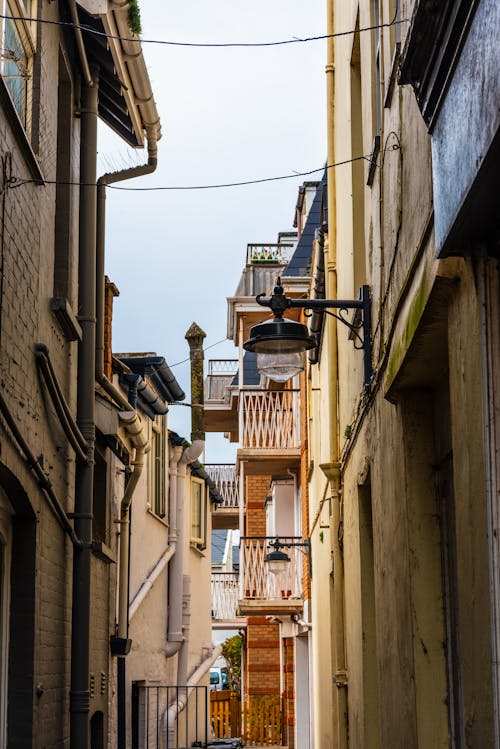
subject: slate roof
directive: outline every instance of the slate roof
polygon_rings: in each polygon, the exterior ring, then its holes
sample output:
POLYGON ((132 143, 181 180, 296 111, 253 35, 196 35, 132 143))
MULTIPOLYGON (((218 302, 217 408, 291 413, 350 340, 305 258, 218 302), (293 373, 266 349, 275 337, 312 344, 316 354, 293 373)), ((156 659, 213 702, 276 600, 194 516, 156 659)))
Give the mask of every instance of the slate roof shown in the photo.
MULTIPOLYGON (((250 352, 248 351, 244 353, 243 360, 243 370, 244 386, 258 386, 260 383, 260 375, 257 369, 255 352, 250 352)), ((231 385, 236 386, 239 384, 239 372, 237 372, 232 381, 231 385)))
POLYGON ((211 563, 214 565, 222 565, 227 540, 228 530, 224 529, 225 530, 212 530, 211 557, 211 563))
POLYGON ((294 253, 282 275, 284 277, 288 276, 295 277, 311 276, 311 260, 314 236, 316 231, 321 225, 322 218, 321 213, 323 198, 323 193, 326 188, 326 170, 322 179, 319 183, 300 238, 294 253))

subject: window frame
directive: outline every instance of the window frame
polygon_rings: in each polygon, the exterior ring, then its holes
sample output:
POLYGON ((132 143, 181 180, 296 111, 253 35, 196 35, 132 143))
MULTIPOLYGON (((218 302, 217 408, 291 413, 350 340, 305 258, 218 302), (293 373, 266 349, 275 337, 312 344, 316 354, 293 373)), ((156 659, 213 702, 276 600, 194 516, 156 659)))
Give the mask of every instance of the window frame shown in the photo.
POLYGON ((190 490, 191 494, 190 501, 190 543, 198 549, 202 550, 206 549, 207 541, 207 494, 205 481, 197 477, 191 476, 191 483, 190 490), (200 506, 195 510, 195 500, 194 487, 199 487, 199 497, 196 497, 196 502, 200 506), (194 529, 195 527, 195 513, 196 515, 196 526, 199 526, 200 535, 195 535, 194 529))
POLYGON ((168 510, 167 503, 167 479, 166 475, 167 465, 167 451, 166 428, 165 422, 162 415, 158 415, 152 423, 151 428, 151 440, 149 480, 149 497, 148 508, 151 513, 163 522, 167 523, 167 514, 168 510))
POLYGON ((35 5, 34 0, 26 0, 26 6, 24 0, 0 0, 0 8, 3 15, 12 17, 12 26, 19 45, 22 49, 24 60, 20 61, 9 59, 6 55, 8 50, 5 45, 5 39, 6 29, 9 23, 9 18, 0 18, 0 74, 9 94, 13 106, 26 133, 30 135, 31 127, 30 99, 32 92, 34 58, 36 51, 36 44, 35 21, 28 20, 35 17, 35 5), (16 99, 13 86, 8 83, 14 78, 22 78, 25 82, 21 105, 16 99), (8 67, 13 65, 19 72, 15 73, 8 67), (22 67, 17 63, 22 61, 22 67))

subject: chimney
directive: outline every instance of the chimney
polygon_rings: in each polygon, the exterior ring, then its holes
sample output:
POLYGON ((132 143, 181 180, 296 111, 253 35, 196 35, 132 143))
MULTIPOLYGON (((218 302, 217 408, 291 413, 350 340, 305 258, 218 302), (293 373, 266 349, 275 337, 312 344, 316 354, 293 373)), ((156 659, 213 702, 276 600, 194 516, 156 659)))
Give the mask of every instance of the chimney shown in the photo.
POLYGON ((105 279, 104 302, 104 373, 108 380, 112 380, 112 326, 113 304, 113 298, 119 296, 118 288, 106 275, 105 279))
POLYGON ((193 443, 196 440, 205 441, 204 406, 204 397, 203 364, 204 360, 203 345, 203 341, 206 336, 205 332, 194 322, 184 336, 188 342, 190 350, 191 374, 191 402, 192 426, 191 439, 193 443))

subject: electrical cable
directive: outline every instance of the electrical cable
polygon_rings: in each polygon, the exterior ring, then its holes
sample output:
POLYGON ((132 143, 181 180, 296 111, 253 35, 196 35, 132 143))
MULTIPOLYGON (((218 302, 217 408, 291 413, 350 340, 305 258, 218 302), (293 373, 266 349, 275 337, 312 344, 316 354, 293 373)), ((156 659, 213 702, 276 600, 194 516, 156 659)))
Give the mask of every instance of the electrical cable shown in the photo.
POLYGON ((143 44, 154 44, 168 46, 199 48, 255 48, 281 46, 318 41, 345 36, 381 28, 387 28, 407 22, 409 19, 397 19, 397 10, 394 18, 390 22, 329 34, 306 37, 299 37, 274 41, 264 42, 184 42, 155 39, 142 39, 136 36, 126 37, 107 33, 83 24, 78 24, 68 21, 60 21, 23 16, 15 16, 7 14, 0 14, 0 18, 26 22, 53 25, 57 25, 79 30, 92 35, 124 42, 139 42, 143 44))
MULTIPOLYGON (((203 352, 204 352, 228 340, 227 338, 224 338, 210 345, 203 348, 203 352)), ((187 358, 174 364, 169 365, 170 368, 174 367, 187 362, 190 361, 190 357, 187 357, 187 358)))
MULTIPOLYGON (((294 172, 290 174, 272 177, 226 183, 200 185, 178 186, 128 187, 113 185, 106 186, 110 189, 122 191, 144 192, 165 191, 203 190, 224 188, 244 186, 291 179, 298 177, 309 176, 330 169, 338 167, 362 160, 372 163, 372 154, 355 157, 329 165, 328 164, 314 169, 302 172, 294 172)), ((45 180, 42 182, 39 180, 28 180, 14 177, 9 180, 9 184, 10 190, 28 184, 35 184, 40 186, 49 185, 62 185, 82 187, 91 186, 90 183, 84 183, 68 181, 45 180)), ((400 146, 396 144, 389 146, 386 150, 390 151, 399 150, 400 146)))

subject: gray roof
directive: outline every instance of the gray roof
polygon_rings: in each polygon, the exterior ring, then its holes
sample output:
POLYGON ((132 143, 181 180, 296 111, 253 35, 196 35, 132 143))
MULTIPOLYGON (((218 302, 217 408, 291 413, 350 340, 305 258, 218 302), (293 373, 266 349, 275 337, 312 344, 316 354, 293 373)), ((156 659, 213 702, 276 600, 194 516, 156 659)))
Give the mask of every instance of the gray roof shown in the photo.
POLYGON ((211 561, 213 565, 222 565, 227 540, 228 530, 224 529, 225 530, 212 530, 211 557, 211 561))
MULTIPOLYGON (((258 386, 260 383, 260 375, 257 369, 255 352, 245 352, 243 358, 243 384, 246 386, 251 386, 253 385, 258 386)), ((239 384, 239 372, 237 372, 232 380, 231 385, 236 386, 239 384)))
POLYGON ((282 275, 282 276, 301 277, 311 275, 311 260, 315 231, 321 226, 322 218, 322 212, 323 194, 326 187, 326 171, 316 190, 315 196, 308 214, 304 228, 294 253, 282 275))

